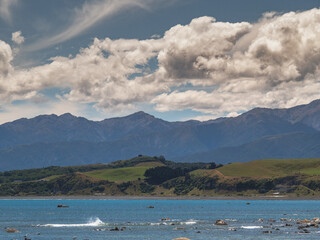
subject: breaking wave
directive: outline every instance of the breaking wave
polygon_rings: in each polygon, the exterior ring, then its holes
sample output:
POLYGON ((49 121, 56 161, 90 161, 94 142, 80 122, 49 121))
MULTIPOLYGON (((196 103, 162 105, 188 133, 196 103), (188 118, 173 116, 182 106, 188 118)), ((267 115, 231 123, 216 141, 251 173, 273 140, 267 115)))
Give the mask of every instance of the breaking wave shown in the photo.
POLYGON ((95 219, 90 219, 87 223, 83 223, 61 224, 50 224, 36 225, 36 227, 56 227, 54 228, 63 227, 90 227, 109 226, 120 226, 118 225, 125 226, 152 226, 171 225, 191 225, 199 223, 193 220, 185 221, 173 221, 167 222, 149 223, 151 222, 143 223, 133 223, 135 222, 128 223, 130 222, 119 224, 121 223, 106 223, 102 221, 98 218, 93 218, 95 219))
POLYGON ((263 226, 241 226, 242 229, 258 229, 263 228, 263 226))
POLYGON ((45 227, 94 227, 107 225, 98 218, 94 218, 96 219, 91 219, 90 221, 86 223, 72 224, 48 224, 40 225, 38 226, 45 227))

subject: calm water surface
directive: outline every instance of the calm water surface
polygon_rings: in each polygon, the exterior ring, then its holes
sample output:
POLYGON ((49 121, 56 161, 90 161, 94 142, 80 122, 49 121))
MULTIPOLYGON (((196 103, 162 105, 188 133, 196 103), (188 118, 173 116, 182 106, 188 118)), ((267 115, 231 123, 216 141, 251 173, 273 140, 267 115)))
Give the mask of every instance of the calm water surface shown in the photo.
POLYGON ((280 218, 302 219, 320 217, 320 201, 284 201, 261 200, 253 201, 231 200, 0 200, 0 240, 23 239, 26 234, 33 240, 62 240, 73 239, 82 240, 86 239, 91 240, 122 240, 135 239, 139 240, 156 239, 170 240, 179 237, 186 237, 192 240, 220 239, 320 239, 320 228, 307 228, 311 232, 307 234, 298 234, 299 230, 295 222, 290 222, 291 226, 285 226, 285 222, 280 221, 280 218), (216 219, 225 219, 229 226, 214 226, 216 219), (5 232, 5 227, 18 229, 20 233, 9 233, 5 232), (69 208, 57 208, 58 203, 70 206, 69 208), (122 231, 108 231, 116 227, 126 229, 122 231), (265 222, 258 222, 258 218, 264 218, 265 222), (267 219, 273 219, 277 222, 269 223, 267 219), (161 221, 162 218, 170 218, 170 221, 161 221), (263 231, 273 231, 264 235, 263 231), (155 208, 146 208, 151 205, 155 208))

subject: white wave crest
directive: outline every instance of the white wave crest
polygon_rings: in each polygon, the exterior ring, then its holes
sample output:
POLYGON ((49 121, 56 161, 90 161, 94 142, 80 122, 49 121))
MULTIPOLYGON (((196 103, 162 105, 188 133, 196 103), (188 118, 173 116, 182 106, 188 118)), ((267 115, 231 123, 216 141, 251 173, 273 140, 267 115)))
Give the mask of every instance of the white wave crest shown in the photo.
POLYGON ((242 229, 258 229, 263 228, 263 226, 241 226, 242 229))
POLYGON ((94 218, 96 219, 91 219, 90 221, 86 223, 74 224, 49 224, 39 225, 42 227, 94 227, 107 225, 98 218, 94 218))
POLYGON ((180 224, 185 225, 192 225, 198 223, 194 221, 186 221, 188 222, 183 222, 180 224))

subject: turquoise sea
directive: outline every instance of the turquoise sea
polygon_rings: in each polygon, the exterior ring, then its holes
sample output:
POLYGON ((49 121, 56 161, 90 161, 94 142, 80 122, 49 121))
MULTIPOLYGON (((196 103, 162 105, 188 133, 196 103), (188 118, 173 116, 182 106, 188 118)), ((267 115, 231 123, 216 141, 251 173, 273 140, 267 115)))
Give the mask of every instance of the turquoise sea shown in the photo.
POLYGON ((26 234, 31 240, 85 240, 126 240, 130 239, 145 240, 149 239, 168 240, 180 237, 186 237, 192 240, 223 239, 320 239, 320 228, 308 228, 309 233, 300 234, 297 223, 281 221, 280 218, 293 219, 308 219, 320 216, 320 201, 257 200, 253 201, 233 200, 0 200, 0 240, 23 239, 26 234), (223 219, 229 224, 226 226, 219 226, 213 225, 217 219, 223 219), (7 233, 5 228, 16 228, 19 233, 7 233), (68 208, 57 208, 58 204, 68 205, 68 208), (124 231, 109 231, 117 227, 124 231), (263 218, 264 222, 259 222, 258 218, 263 218), (273 233, 263 233, 263 231, 270 231, 273 233), (276 222, 269 222, 268 219, 272 219, 276 222), (168 217, 167 221, 161 220, 168 217), (148 206, 155 206, 149 209, 148 206))

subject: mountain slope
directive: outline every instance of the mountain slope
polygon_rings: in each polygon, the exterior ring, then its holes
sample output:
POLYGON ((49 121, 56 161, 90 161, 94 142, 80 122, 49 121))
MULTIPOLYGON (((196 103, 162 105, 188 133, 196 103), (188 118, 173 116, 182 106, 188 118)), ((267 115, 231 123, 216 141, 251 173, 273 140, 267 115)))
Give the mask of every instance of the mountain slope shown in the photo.
POLYGON ((22 169, 38 167, 44 167, 53 165, 60 166, 101 163, 107 163, 121 159, 125 159, 129 156, 133 157, 140 154, 153 155, 151 156, 164 154, 167 158, 177 161, 188 162, 200 161, 198 162, 213 162, 226 164, 232 162, 244 162, 257 159, 284 158, 316 158, 320 156, 320 133, 288 133, 274 136, 264 137, 258 140, 235 147, 224 147, 209 151, 193 154, 197 149, 201 149, 201 143, 197 142, 181 142, 177 145, 174 138, 168 138, 167 144, 159 145, 156 144, 157 139, 148 138, 131 137, 127 139, 110 142, 95 143, 89 142, 70 142, 48 143, 38 143, 0 150, 0 157, 1 163, 0 170, 22 169))
POLYGON ((319 131, 320 129, 320 100, 316 100, 308 104, 302 105, 287 109, 274 109, 260 108, 256 108, 244 114, 244 115, 252 113, 258 114, 262 114, 274 117, 277 117, 294 124, 299 123, 300 123, 313 128, 319 131))
POLYGON ((214 162, 226 164, 233 162, 245 162, 260 159, 265 159, 308 158, 319 158, 320 154, 320 133, 290 133, 286 134, 265 137, 255 141, 234 147, 225 147, 216 149, 211 151, 193 154, 177 158, 173 160, 189 162, 195 161, 210 162, 214 162))
POLYGON ((197 124, 197 121, 179 122, 168 122, 154 117, 143 112, 137 112, 137 113, 121 118, 113 118, 100 121, 91 121, 81 117, 76 117, 70 114, 64 114, 60 116, 54 115, 43 115, 30 119, 20 119, 13 122, 7 123, 0 126, 0 149, 21 145, 30 144, 40 142, 62 142, 66 141, 70 142, 75 141, 101 142, 106 141, 110 141, 133 134, 145 134, 157 131, 164 131, 179 127, 197 124))
POLYGON ((13 122, 0 125, 0 169, 16 169, 47 166, 52 165, 70 165, 103 162, 110 162, 116 160, 130 158, 139 154, 153 155, 164 155, 170 159, 184 160, 200 161, 204 159, 211 159, 208 161, 224 162, 247 161, 262 158, 268 158, 272 157, 279 158, 320 157, 319 153, 312 149, 304 155, 291 146, 317 146, 320 141, 316 136, 320 125, 320 100, 308 104, 288 109, 271 109, 257 108, 234 118, 224 118, 203 122, 194 121, 180 122, 168 122, 154 117, 143 112, 139 112, 125 117, 108 119, 101 121, 91 121, 81 117, 75 117, 68 113, 60 116, 52 115, 44 115, 29 119, 21 119, 13 122), (292 136, 296 143, 292 144, 290 139, 284 136, 292 136), (266 146, 270 146, 271 151, 267 151, 266 146))

